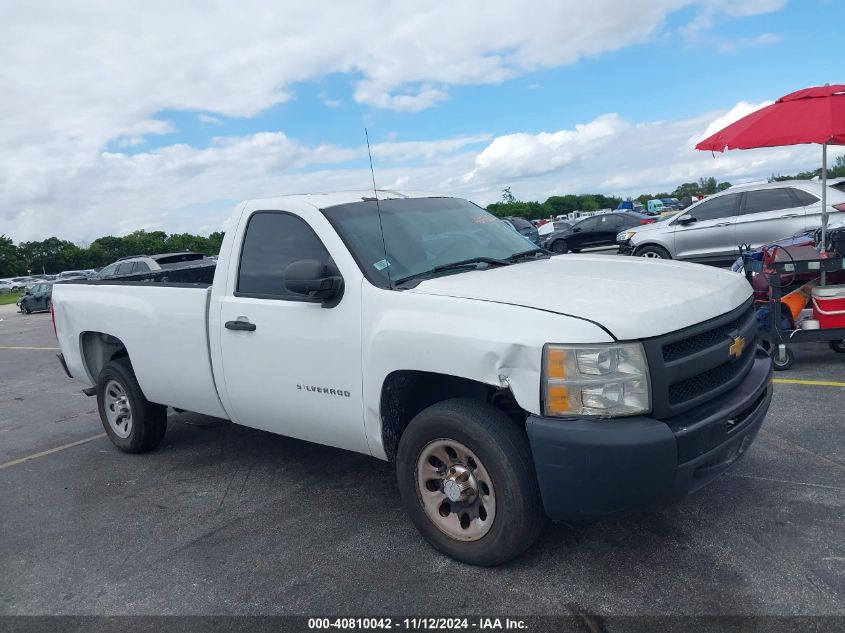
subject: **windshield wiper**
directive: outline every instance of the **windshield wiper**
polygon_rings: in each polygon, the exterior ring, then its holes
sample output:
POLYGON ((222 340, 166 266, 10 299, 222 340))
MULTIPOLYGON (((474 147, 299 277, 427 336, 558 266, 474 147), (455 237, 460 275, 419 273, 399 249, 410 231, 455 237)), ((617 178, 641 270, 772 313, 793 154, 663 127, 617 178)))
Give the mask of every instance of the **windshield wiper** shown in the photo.
POLYGON ((529 257, 535 258, 540 255, 544 255, 549 256, 550 254, 547 249, 540 248, 536 248, 526 251, 520 252, 508 257, 508 261, 512 263, 529 257))
POLYGON ((488 257, 475 257, 447 264, 436 266, 428 270, 403 277, 395 281, 394 284, 398 285, 414 279, 422 277, 442 271, 453 270, 484 263, 490 266, 507 266, 514 262, 506 260, 488 257))

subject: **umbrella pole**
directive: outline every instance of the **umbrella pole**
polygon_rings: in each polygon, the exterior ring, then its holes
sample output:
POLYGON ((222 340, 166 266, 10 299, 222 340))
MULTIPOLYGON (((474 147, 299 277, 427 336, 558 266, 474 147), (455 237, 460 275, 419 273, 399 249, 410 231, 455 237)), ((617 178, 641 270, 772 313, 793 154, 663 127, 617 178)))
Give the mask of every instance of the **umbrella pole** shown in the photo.
MULTIPOLYGON (((821 243, 821 248, 826 249, 827 241, 827 203, 826 199, 827 181, 827 143, 822 144, 822 196, 821 200, 822 208, 821 243)), ((821 277, 821 286, 826 285, 826 272, 822 270, 821 277)))

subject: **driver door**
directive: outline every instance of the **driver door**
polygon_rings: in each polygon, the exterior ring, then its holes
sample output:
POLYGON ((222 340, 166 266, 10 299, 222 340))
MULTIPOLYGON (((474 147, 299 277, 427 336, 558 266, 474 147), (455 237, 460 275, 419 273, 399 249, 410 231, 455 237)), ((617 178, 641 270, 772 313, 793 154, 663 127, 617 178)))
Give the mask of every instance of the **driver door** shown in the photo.
MULTIPOLYGON (((247 219, 245 229, 235 238, 241 245, 234 247, 233 260, 237 268, 219 305, 219 331, 225 408, 236 423, 314 442, 368 453, 363 421, 361 350, 361 288, 347 285, 338 304, 327 308, 318 300, 290 292, 284 283, 287 265, 299 260, 315 259, 328 265, 334 261, 330 252, 309 224, 299 215, 278 211, 256 211, 247 219)), ((353 278, 340 271, 346 280, 353 278)))

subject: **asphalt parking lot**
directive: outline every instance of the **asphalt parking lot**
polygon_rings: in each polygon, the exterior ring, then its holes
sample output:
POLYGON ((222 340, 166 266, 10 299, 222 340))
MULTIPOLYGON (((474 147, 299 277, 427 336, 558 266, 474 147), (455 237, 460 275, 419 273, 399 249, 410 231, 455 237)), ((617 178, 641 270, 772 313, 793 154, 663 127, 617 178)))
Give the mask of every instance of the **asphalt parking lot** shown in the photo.
MULTIPOLYGON (((401 510, 392 466, 368 457, 293 440, 187 413, 171 413, 168 433, 160 449, 145 455, 122 455, 103 435, 94 400, 80 393, 81 384, 67 379, 55 358, 56 343, 48 314, 21 315, 0 307, 0 501, 0 614, 431 614, 505 614, 844 615, 845 606, 845 387, 794 383, 776 384, 773 407, 753 448, 733 470, 697 494, 670 508, 586 525, 551 525, 528 555, 497 570, 467 567, 441 556, 424 543, 401 510)), ((845 382, 845 357, 819 345, 796 349, 796 365, 777 379, 845 382)))

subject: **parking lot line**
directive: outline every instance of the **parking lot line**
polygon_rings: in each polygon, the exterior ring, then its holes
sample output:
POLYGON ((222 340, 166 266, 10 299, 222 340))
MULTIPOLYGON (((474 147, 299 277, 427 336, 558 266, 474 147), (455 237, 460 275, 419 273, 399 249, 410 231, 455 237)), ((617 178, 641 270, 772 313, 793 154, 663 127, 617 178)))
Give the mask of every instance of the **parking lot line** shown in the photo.
POLYGON ((775 378, 772 383, 781 384, 792 384, 816 386, 836 387, 845 388, 845 382, 827 381, 806 380, 798 379, 785 379, 775 378))
POLYGON ((45 347, 23 346, 0 346, 0 349, 5 350, 39 350, 58 351, 61 349, 57 347, 45 347))
POLYGON ((106 437, 106 433, 100 433, 100 434, 83 439, 27 456, 4 463, 0 465, 0 470, 34 459, 54 453, 83 444, 105 437, 106 437))

